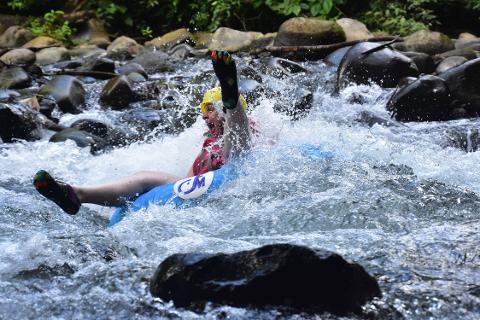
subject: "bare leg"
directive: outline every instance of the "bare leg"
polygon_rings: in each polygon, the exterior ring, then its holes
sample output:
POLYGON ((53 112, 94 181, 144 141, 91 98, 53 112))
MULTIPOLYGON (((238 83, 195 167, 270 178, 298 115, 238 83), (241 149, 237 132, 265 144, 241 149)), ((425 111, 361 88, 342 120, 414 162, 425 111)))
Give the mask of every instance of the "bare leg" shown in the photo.
POLYGON ((143 193, 144 193, 157 186, 162 185, 179 180, 180 178, 166 173, 153 171, 141 171, 130 176, 110 183, 94 186, 72 186, 77 196, 81 203, 90 203, 107 206, 121 206, 128 200, 143 193))

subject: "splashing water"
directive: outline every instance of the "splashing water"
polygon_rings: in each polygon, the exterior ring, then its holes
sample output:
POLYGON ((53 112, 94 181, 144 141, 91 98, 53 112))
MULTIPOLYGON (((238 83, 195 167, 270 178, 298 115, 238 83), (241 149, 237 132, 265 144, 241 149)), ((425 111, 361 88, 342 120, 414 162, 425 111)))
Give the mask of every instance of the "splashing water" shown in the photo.
MULTIPOLYGON (((335 97, 329 91, 334 75, 322 63, 306 63, 312 75, 297 74, 281 80, 269 74, 262 74, 263 83, 282 94, 272 97, 259 97, 251 113, 267 135, 278 136, 278 147, 262 146, 255 151, 255 160, 243 166, 243 174, 237 179, 227 184, 198 206, 186 209, 154 206, 129 216, 113 228, 105 228, 113 209, 86 204, 76 216, 69 216, 35 192, 31 184, 32 175, 39 169, 46 169, 66 181, 79 184, 95 184, 113 180, 140 170, 160 170, 181 176, 185 174, 201 146, 204 125, 199 117, 193 126, 178 135, 166 135, 96 156, 72 143, 24 142, 0 146, 0 295, 0 316, 7 318, 104 318, 127 319, 229 317, 235 319, 311 318, 311 315, 285 315, 276 310, 253 310, 223 306, 210 306, 201 314, 175 308, 172 304, 152 298, 148 292, 149 279, 158 264, 170 254, 186 252, 234 252, 271 243, 286 242, 333 250, 361 264, 379 280, 384 297, 364 307, 379 319, 405 318, 412 319, 477 319, 480 312, 480 171, 475 169, 480 161, 480 152, 467 153, 445 145, 445 132, 450 128, 479 125, 477 119, 439 123, 411 123, 396 126, 366 125, 357 121, 359 114, 366 111, 388 118, 384 105, 392 91, 373 86, 351 86, 335 97), (293 84, 306 87, 314 93, 313 108, 307 117, 292 123, 284 116, 273 111, 276 104, 288 102, 293 84), (333 159, 309 159, 288 146, 304 143, 321 145, 335 153, 333 159)), ((179 66, 177 72, 164 76, 168 79, 199 77, 210 68, 205 61, 190 61, 179 66)), ((98 93, 89 93, 88 111, 81 116, 64 115, 61 123, 68 124, 83 116, 109 122, 112 114, 101 112, 95 101, 98 93)), ((203 91, 213 83, 185 85, 183 89, 184 105, 192 104, 196 92, 203 91)))

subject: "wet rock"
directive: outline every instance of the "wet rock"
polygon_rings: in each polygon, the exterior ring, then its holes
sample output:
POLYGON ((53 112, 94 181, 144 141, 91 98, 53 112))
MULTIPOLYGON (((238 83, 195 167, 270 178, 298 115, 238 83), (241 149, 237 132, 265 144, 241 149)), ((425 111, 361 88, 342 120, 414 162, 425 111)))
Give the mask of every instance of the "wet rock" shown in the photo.
POLYGON ((446 58, 437 66, 436 73, 441 73, 449 69, 460 65, 468 61, 465 57, 455 56, 451 56, 446 58))
POLYGON ((419 71, 419 73, 429 74, 434 72, 435 70, 435 62, 433 58, 433 57, 428 54, 419 52, 403 52, 401 53, 408 57, 414 62, 417 67, 419 71))
POLYGON ((213 37, 213 33, 207 32, 194 32, 193 34, 192 32, 192 37, 195 43, 195 48, 198 49, 204 49, 208 48, 210 44, 213 37))
POLYGON ((54 109, 58 107, 58 106, 54 97, 49 95, 45 95, 47 96, 41 96, 37 97, 37 99, 39 106, 39 112, 51 119, 52 119, 52 113, 54 109))
POLYGON ((184 59, 188 57, 200 56, 204 56, 205 54, 199 52, 187 44, 178 44, 169 50, 168 53, 172 58, 179 59, 179 60, 184 59))
POLYGON ((245 32, 223 27, 217 29, 213 36, 209 46, 209 50, 224 50, 232 52, 242 51, 250 49, 253 41, 258 38, 262 35, 261 33, 245 32))
POLYGON ((350 82, 358 84, 368 84, 372 82, 387 88, 396 86, 401 78, 412 76, 418 76, 419 73, 417 67, 411 59, 402 54, 387 47, 370 53, 364 54, 366 51, 379 47, 380 43, 362 42, 351 47, 344 56, 337 71, 337 82, 336 84, 337 90, 343 88, 350 82))
POLYGON ((46 48, 41 50, 36 53, 36 63, 43 65, 51 64, 62 61, 71 59, 70 58, 69 52, 66 48, 62 47, 53 47, 49 48, 46 48))
POLYGON ((58 40, 45 36, 39 36, 26 43, 22 46, 22 48, 33 49, 39 49, 47 47, 61 47, 62 43, 58 40))
POLYGON ((378 284, 360 265, 347 262, 340 255, 321 249, 310 249, 306 247, 287 244, 275 244, 261 247, 257 249, 230 254, 176 254, 169 257, 160 264, 150 282, 150 293, 166 301, 172 300, 178 307, 190 307, 210 301, 219 304, 260 307, 275 306, 283 306, 301 310, 321 312, 325 311, 340 315, 359 311, 362 305, 381 294, 378 284))
POLYGON ((67 128, 63 130, 54 134, 49 140, 49 142, 63 142, 67 140, 71 140, 75 142, 77 146, 82 148, 91 146, 96 143, 99 139, 93 135, 83 131, 72 128, 67 128))
POLYGON ((70 125, 70 129, 71 128, 86 132, 102 138, 107 138, 108 134, 112 129, 111 127, 103 122, 97 120, 89 119, 81 119, 74 122, 70 125))
POLYGON ((61 61, 56 63, 51 67, 54 69, 75 69, 83 65, 84 61, 80 59, 76 58, 73 60, 69 60, 61 61))
POLYGON ((129 63, 119 67, 116 72, 122 75, 128 75, 131 73, 136 73, 141 75, 146 79, 148 79, 148 76, 144 68, 139 64, 134 62, 131 62, 129 63))
POLYGON ((27 279, 50 279, 57 276, 65 276, 73 274, 76 270, 73 267, 66 263, 62 265, 57 265, 51 266, 44 264, 40 264, 37 268, 29 270, 25 270, 21 271, 17 274, 16 278, 27 279))
POLYGON ((37 140, 41 138, 40 132, 41 126, 38 116, 39 113, 25 106, 17 104, 6 104, 0 103, 0 138, 6 143, 10 143, 14 141, 14 139, 21 139, 29 141, 37 140))
POLYGON ((288 101, 281 103, 276 103, 273 109, 277 112, 283 113, 290 117, 292 121, 298 120, 306 116, 310 110, 312 106, 313 98, 313 94, 309 91, 300 87, 296 87, 293 91, 288 93, 288 101))
POLYGON ((63 112, 72 113, 78 113, 80 112, 79 108, 84 104, 85 100, 85 90, 82 83, 79 80, 72 76, 66 75, 61 75, 55 77, 40 88, 39 95, 51 95, 56 101, 59 107, 63 112))
POLYGON ((0 61, 1 60, 7 64, 14 65, 30 65, 34 63, 36 59, 36 56, 34 52, 28 49, 13 49, 4 54, 0 57, 0 61))
POLYGON ((132 60, 131 63, 137 63, 142 66, 147 73, 150 74, 162 72, 167 72, 175 70, 173 66, 169 60, 169 56, 165 53, 158 51, 144 51, 139 55, 132 60))
POLYGON ((393 117, 399 121, 430 121, 445 120, 450 117, 451 109, 451 105, 450 92, 445 81, 438 77, 430 75, 425 75, 412 83, 399 89, 389 100, 386 108, 391 112, 393 117))
POLYGON ((364 24, 357 20, 348 18, 342 18, 335 21, 342 28, 344 32, 346 37, 346 41, 365 40, 373 37, 373 34, 368 30, 364 24))
POLYGON ((17 89, 26 88, 30 86, 32 80, 28 73, 24 69, 20 67, 15 67, 6 69, 0 72, 0 88, 13 89, 17 89))
POLYGON ((102 48, 107 48, 110 43, 109 36, 103 25, 103 24, 100 20, 92 18, 85 23, 78 27, 77 26, 77 31, 76 35, 71 40, 76 43, 87 43, 102 48))
POLYGON ((327 56, 324 60, 324 62, 328 65, 338 68, 341 62, 341 61, 346 53, 351 47, 352 46, 347 46, 336 50, 327 56))
POLYGON ((0 37, 0 47, 9 48, 15 48, 19 47, 23 45, 34 38, 34 35, 28 30, 24 28, 17 26, 10 26, 0 37))
MULTIPOLYGON (((254 68, 247 66, 248 67, 241 68, 239 71, 239 77, 242 78, 251 79, 256 81, 260 83, 262 83, 262 77, 254 68)), ((211 77, 209 74, 208 77, 211 77)))
POLYGON ((145 42, 145 46, 152 46, 158 49, 168 50, 173 47, 177 45, 177 44, 186 43, 194 45, 194 41, 191 33, 185 28, 182 28, 165 34, 160 37, 155 38, 150 41, 145 42))
POLYGON ((17 91, 5 89, 0 89, 0 103, 10 103, 14 101, 15 101, 16 98, 20 97, 20 93, 17 92, 17 91))
POLYGON ((269 66, 271 67, 283 69, 285 71, 291 74, 301 73, 303 72, 307 72, 307 71, 304 67, 297 63, 286 59, 278 58, 271 58, 269 61, 269 66))
POLYGON ((443 33, 425 30, 420 30, 406 37, 403 44, 407 51, 413 51, 426 53, 432 55, 437 54, 451 50, 455 48, 452 40, 448 36, 443 33))
POLYGON ((465 151, 466 152, 475 152, 479 150, 480 144, 480 134, 477 128, 453 128, 448 130, 447 135, 448 145, 465 151))
MULTIPOLYGON (((105 57, 90 57, 92 58, 87 58, 84 64, 76 69, 78 71, 88 72, 93 71, 103 72, 110 73, 115 73, 115 62, 112 60, 105 57)), ((102 79, 108 79, 112 77, 110 76, 105 76, 99 75, 94 77, 102 79)))
POLYGON ((406 77, 399 80, 398 87, 403 87, 408 85, 412 83, 418 79, 417 77, 406 77))
POLYGON ((143 47, 134 40, 130 38, 125 36, 121 36, 114 40, 107 48, 107 57, 113 59, 123 60, 130 59, 135 56, 138 55, 143 47))
POLYGON ((132 127, 136 128, 136 133, 142 137, 146 134, 150 133, 154 130, 161 132, 172 134, 181 132, 184 128, 181 122, 181 120, 176 110, 172 109, 164 109, 158 110, 150 108, 139 107, 128 111, 122 116, 122 120, 127 123, 132 127))
POLYGON ((472 116, 476 116, 480 115, 480 58, 478 58, 464 63, 459 66, 451 68, 437 76, 445 80, 451 92, 455 107, 460 107, 465 108, 468 113, 472 116))
POLYGON ((266 46, 271 46, 273 45, 277 34, 275 33, 266 33, 268 34, 264 34, 253 40, 252 45, 251 43, 250 49, 253 50, 268 47, 266 46))
POLYGON ((340 25, 332 21, 323 20, 316 18, 310 18, 296 17, 286 20, 280 27, 274 43, 275 46, 293 46, 329 44, 333 43, 342 42, 346 40, 345 34, 340 25))
POLYGON ((108 81, 105 85, 101 93, 100 97, 100 101, 109 106, 115 110, 120 110, 128 107, 129 104, 134 101, 136 97, 130 82, 126 76, 122 75, 113 78, 108 81))
POLYGON ((136 83, 145 82, 147 79, 145 76, 136 72, 132 72, 127 75, 128 80, 132 83, 136 83))
POLYGON ((374 112, 366 111, 362 111, 356 120, 357 122, 368 125, 369 127, 373 127, 374 125, 378 125, 388 127, 397 127, 401 124, 391 119, 384 118, 373 113, 374 112))

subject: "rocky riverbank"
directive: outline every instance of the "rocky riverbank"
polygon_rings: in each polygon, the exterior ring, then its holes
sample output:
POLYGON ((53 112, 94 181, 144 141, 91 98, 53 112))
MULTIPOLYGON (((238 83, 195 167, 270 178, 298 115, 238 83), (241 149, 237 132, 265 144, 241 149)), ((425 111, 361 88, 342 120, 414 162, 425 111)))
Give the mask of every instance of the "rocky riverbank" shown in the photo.
MULTIPOLYGON (((272 75, 285 82, 291 74, 305 73, 305 81, 289 96, 289 100, 275 106, 275 111, 287 114, 293 122, 303 117, 312 107, 314 84, 308 82, 308 70, 300 63, 294 61, 314 57, 321 57, 336 70, 336 80, 331 86, 331 95, 339 94, 351 84, 374 84, 388 88, 397 88, 384 107, 391 112, 392 119, 372 117, 362 121, 370 125, 400 125, 397 121, 440 121, 476 117, 480 114, 479 67, 480 39, 472 35, 460 35, 458 39, 451 39, 437 32, 421 31, 402 39, 392 38, 392 41, 362 41, 377 38, 358 22, 348 19, 341 19, 335 22, 303 18, 294 18, 285 22, 275 34, 264 34, 221 28, 211 34, 180 29, 141 44, 128 37, 110 38, 97 21, 91 19, 78 36, 85 43, 75 47, 68 47, 54 39, 46 37, 35 38, 26 30, 18 26, 9 27, 0 38, 1 53, 0 92, 0 136, 4 144, 24 140, 48 139, 52 142, 72 140, 80 147, 90 147, 93 153, 103 152, 138 141, 145 141, 150 135, 179 133, 194 122, 197 116, 196 106, 202 94, 202 87, 189 91, 185 90, 185 83, 214 85, 211 72, 207 71, 197 78, 188 77, 166 78, 161 76, 185 64, 185 59, 205 59, 207 50, 222 49, 232 51, 246 59, 238 64, 242 88, 252 106, 260 95, 281 96, 269 83, 264 83, 258 71, 272 75), (59 124, 59 117, 66 114, 80 115, 92 109, 91 103, 114 116, 116 121, 105 122, 88 118, 78 119, 67 126, 59 124), (94 96, 90 91, 94 86, 100 93, 94 96)), ((321 308, 339 313, 355 311, 364 303, 379 293, 376 283, 351 308, 338 310, 338 306, 321 308)), ((235 298, 219 300, 207 285, 207 290, 187 303, 210 301, 236 304, 235 298)), ((467 149, 465 133, 452 136, 453 144, 468 151, 474 151, 477 147, 469 142, 467 149)), ((291 305, 299 302, 290 300, 288 289, 284 296, 268 303, 291 305)), ((248 301, 242 296, 238 305, 256 305, 256 301, 248 301)), ((224 281, 223 274, 225 270, 220 268, 220 276, 216 275, 211 281, 224 281)), ((246 262, 247 266, 254 264, 258 250, 253 255, 252 262, 246 262)), ((341 287, 349 291, 351 283, 342 283, 341 287)), ((161 296, 169 299, 179 293, 169 293, 161 296)), ((231 274, 227 281, 237 280, 237 274, 231 274)), ((196 284, 182 282, 186 289, 196 284)), ((276 287, 268 287, 264 290, 276 291, 276 287)), ((363 99, 359 96, 357 100, 361 105, 363 99)), ((292 273, 303 273, 301 268, 292 273)), ((189 277, 181 275, 182 281, 189 277)))

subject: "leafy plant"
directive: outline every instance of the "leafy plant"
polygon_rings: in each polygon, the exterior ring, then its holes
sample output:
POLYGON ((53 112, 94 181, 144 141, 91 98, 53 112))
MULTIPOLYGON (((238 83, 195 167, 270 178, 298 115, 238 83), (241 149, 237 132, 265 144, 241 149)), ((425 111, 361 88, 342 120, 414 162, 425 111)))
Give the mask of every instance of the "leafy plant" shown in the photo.
POLYGON ((142 28, 141 32, 143 37, 148 38, 146 39, 151 39, 153 36, 153 30, 148 26, 143 28, 142 28))
POLYGON ((49 36, 56 39, 63 41, 68 41, 75 31, 75 29, 70 26, 68 21, 62 21, 61 18, 64 14, 64 12, 60 10, 52 10, 47 13, 41 18, 36 18, 30 21, 28 27, 34 35, 39 36, 49 36))

